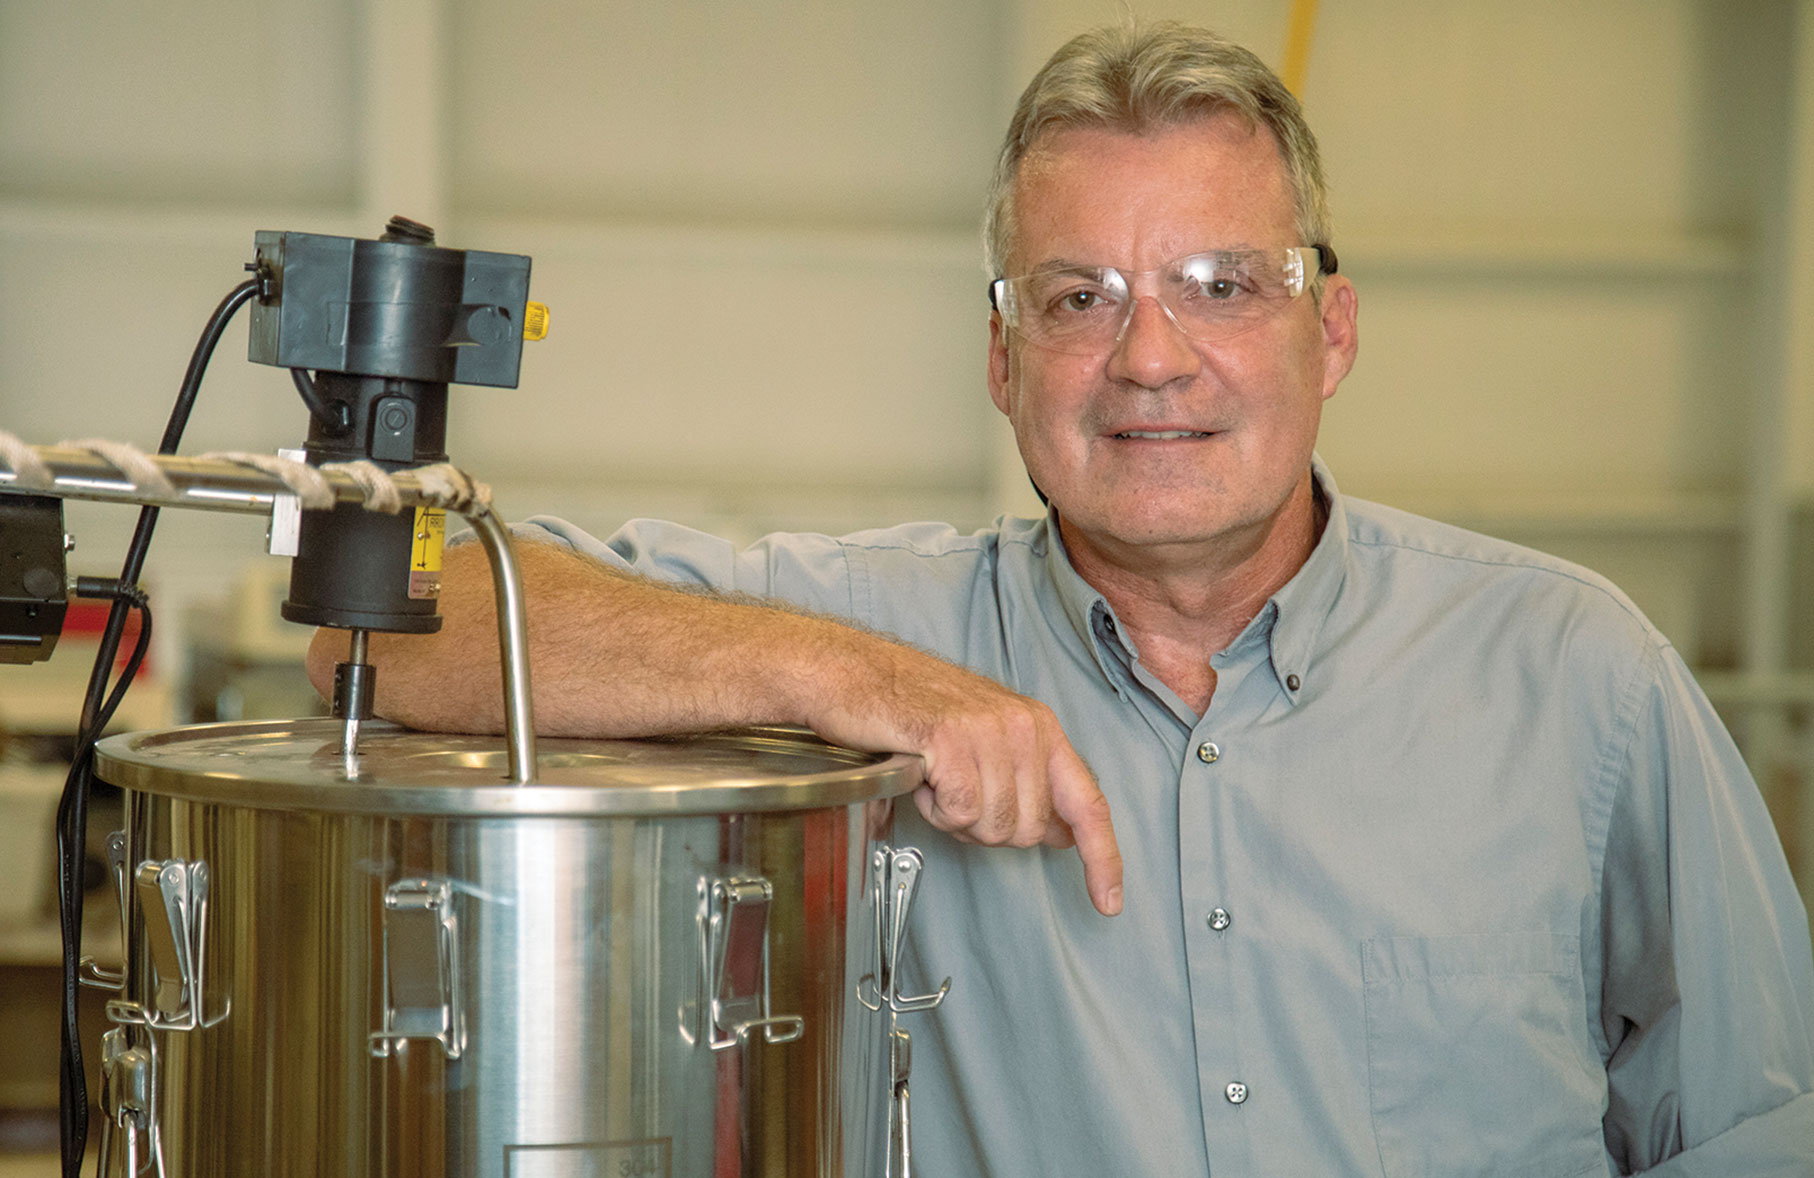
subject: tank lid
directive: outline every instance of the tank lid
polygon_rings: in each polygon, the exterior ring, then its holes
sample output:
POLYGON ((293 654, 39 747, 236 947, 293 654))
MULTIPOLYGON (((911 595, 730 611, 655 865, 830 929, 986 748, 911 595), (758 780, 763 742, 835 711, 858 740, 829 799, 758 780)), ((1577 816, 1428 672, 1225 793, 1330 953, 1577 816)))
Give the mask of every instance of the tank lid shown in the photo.
POLYGON ((350 765, 341 752, 341 723, 323 719, 200 725, 108 737, 97 745, 97 776, 125 790, 252 808, 379 814, 483 817, 660 815, 745 812, 839 807, 900 795, 923 783, 923 764, 917 756, 858 752, 827 744, 806 730, 772 727, 632 740, 538 739, 536 779, 526 786, 508 782, 503 738, 423 733, 376 721, 363 727, 357 759, 350 765))

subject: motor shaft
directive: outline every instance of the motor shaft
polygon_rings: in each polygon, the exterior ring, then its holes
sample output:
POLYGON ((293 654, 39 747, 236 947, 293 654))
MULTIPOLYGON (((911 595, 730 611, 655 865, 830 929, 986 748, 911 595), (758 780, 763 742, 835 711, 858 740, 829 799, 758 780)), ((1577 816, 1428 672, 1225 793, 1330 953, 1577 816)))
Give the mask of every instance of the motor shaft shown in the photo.
POLYGON ((376 675, 376 668, 367 661, 369 637, 368 631, 356 627, 350 631, 349 659, 336 664, 332 716, 345 721, 342 750, 350 765, 357 752, 357 744, 362 721, 372 718, 376 675))

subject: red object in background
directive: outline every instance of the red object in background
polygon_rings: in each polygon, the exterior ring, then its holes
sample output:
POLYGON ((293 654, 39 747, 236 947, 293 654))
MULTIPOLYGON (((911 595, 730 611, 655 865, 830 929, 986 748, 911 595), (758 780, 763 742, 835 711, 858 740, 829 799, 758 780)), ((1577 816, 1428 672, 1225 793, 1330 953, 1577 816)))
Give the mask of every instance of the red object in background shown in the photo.
MULTIPOLYGON (((104 601, 72 600, 67 607, 62 638, 97 645, 104 632, 112 604, 104 601)), ((138 611, 130 609, 115 660, 115 671, 121 670, 129 658, 140 633, 141 619, 138 611)), ((152 653, 149 649, 138 673, 140 677, 149 675, 152 669, 152 653)), ((59 646, 58 654, 67 653, 67 647, 59 646)), ((83 657, 92 662, 92 651, 83 657)))

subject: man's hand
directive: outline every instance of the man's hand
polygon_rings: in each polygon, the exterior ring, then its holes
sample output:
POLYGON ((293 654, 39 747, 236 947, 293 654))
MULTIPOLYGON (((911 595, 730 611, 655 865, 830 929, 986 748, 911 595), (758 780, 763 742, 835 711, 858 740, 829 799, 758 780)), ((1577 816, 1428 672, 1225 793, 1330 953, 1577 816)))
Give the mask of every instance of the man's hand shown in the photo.
MULTIPOLYGON (((1078 847, 1093 904, 1107 916, 1121 911, 1122 864, 1105 798, 1047 706, 929 654, 837 621, 750 601, 677 590, 616 572, 556 545, 517 544, 526 593, 534 707, 538 731, 549 736, 628 737, 754 724, 804 724, 832 742, 872 751, 914 753, 926 761, 927 783, 914 800, 930 824, 963 840, 992 845, 1078 847)), ((378 665, 376 711, 387 718, 436 731, 499 732, 503 723, 495 611, 486 560, 475 544, 449 549, 443 571, 442 632, 433 636, 371 635, 370 659, 378 665)), ((338 631, 321 631, 310 653, 310 676, 325 693, 346 638, 338 631)))
MULTIPOLYGON (((911 649, 887 643, 893 649, 872 651, 851 665, 865 679, 887 666, 867 691, 833 692, 810 725, 826 739, 853 747, 918 753, 926 763, 927 784, 916 792, 914 802, 929 824, 964 841, 988 845, 1077 847, 1084 864, 1086 885, 1096 909, 1110 917, 1121 911, 1123 867, 1107 802, 1088 766, 1071 746, 1050 709, 1039 701, 1014 693, 994 681, 911 649)), ((884 641, 852 631, 859 640, 884 641)))

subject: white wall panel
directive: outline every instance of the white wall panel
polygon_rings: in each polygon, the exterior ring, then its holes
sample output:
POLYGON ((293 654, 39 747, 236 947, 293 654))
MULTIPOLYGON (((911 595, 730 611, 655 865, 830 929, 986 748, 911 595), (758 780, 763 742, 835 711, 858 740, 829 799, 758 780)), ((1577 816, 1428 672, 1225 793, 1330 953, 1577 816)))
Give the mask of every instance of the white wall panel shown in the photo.
POLYGON ((553 308, 550 337, 527 347, 520 391, 455 390, 455 448, 497 474, 565 472, 575 480, 694 482, 720 488, 744 481, 767 485, 980 489, 986 454, 984 431, 995 414, 984 388, 987 303, 970 235, 892 235, 638 228, 556 230, 489 221, 466 224, 475 242, 504 243, 533 255, 532 294, 553 308))
MULTIPOLYGON (((39 444, 96 435, 156 449, 200 332, 219 301, 246 278, 242 265, 252 257, 254 231, 268 227, 253 214, 156 234, 67 229, 25 231, 0 225, 0 428, 39 444)), ((182 450, 273 448, 293 444, 306 433, 307 415, 285 371, 247 362, 247 313, 242 308, 220 342, 192 417, 182 450)))
POLYGON ((956 0, 912 4, 824 3, 819 0, 677 0, 656 4, 630 0, 526 0, 508 5, 459 0, 450 4, 452 177, 457 202, 483 211, 555 211, 571 217, 947 226, 974 222, 997 130, 993 116, 999 51, 993 6, 956 0))
POLYGON ((1778 139, 1781 154, 1780 179, 1765 241, 1776 251, 1768 270, 1771 325, 1775 330, 1765 335, 1765 346, 1776 349, 1767 370, 1776 381, 1784 419, 1784 480, 1804 504, 1814 504, 1814 136, 1808 129, 1814 126, 1814 5, 1804 0, 1795 6, 1797 17, 1787 41, 1793 46, 1792 72, 1785 89, 1785 125, 1778 139))
POLYGON ((1468 279, 1370 280, 1364 271, 1356 276, 1361 308, 1361 353, 1354 371, 1327 409, 1322 449, 1352 490, 1385 497, 1446 492, 1457 497, 1538 501, 1603 496, 1611 509, 1658 494, 1736 491, 1743 451, 1749 373, 1732 355, 1730 344, 1743 320, 1732 280, 1599 282, 1533 279, 1510 283, 1468 279))
POLYGON ((1696 170, 1705 165, 1691 115, 1707 81, 1691 68, 1696 0, 1627 0, 1589 4, 1544 0, 1515 4, 1463 0, 1439 5, 1322 5, 1306 100, 1326 153, 1340 220, 1412 224, 1461 220, 1505 226, 1584 223, 1595 225, 1674 226, 1691 219, 1696 170))
POLYGON ((247 200, 329 204, 347 199, 356 183, 358 112, 354 0, 175 0, 153 4, 76 0, 0 2, 0 196, 82 202, 179 202, 213 204, 247 200))

